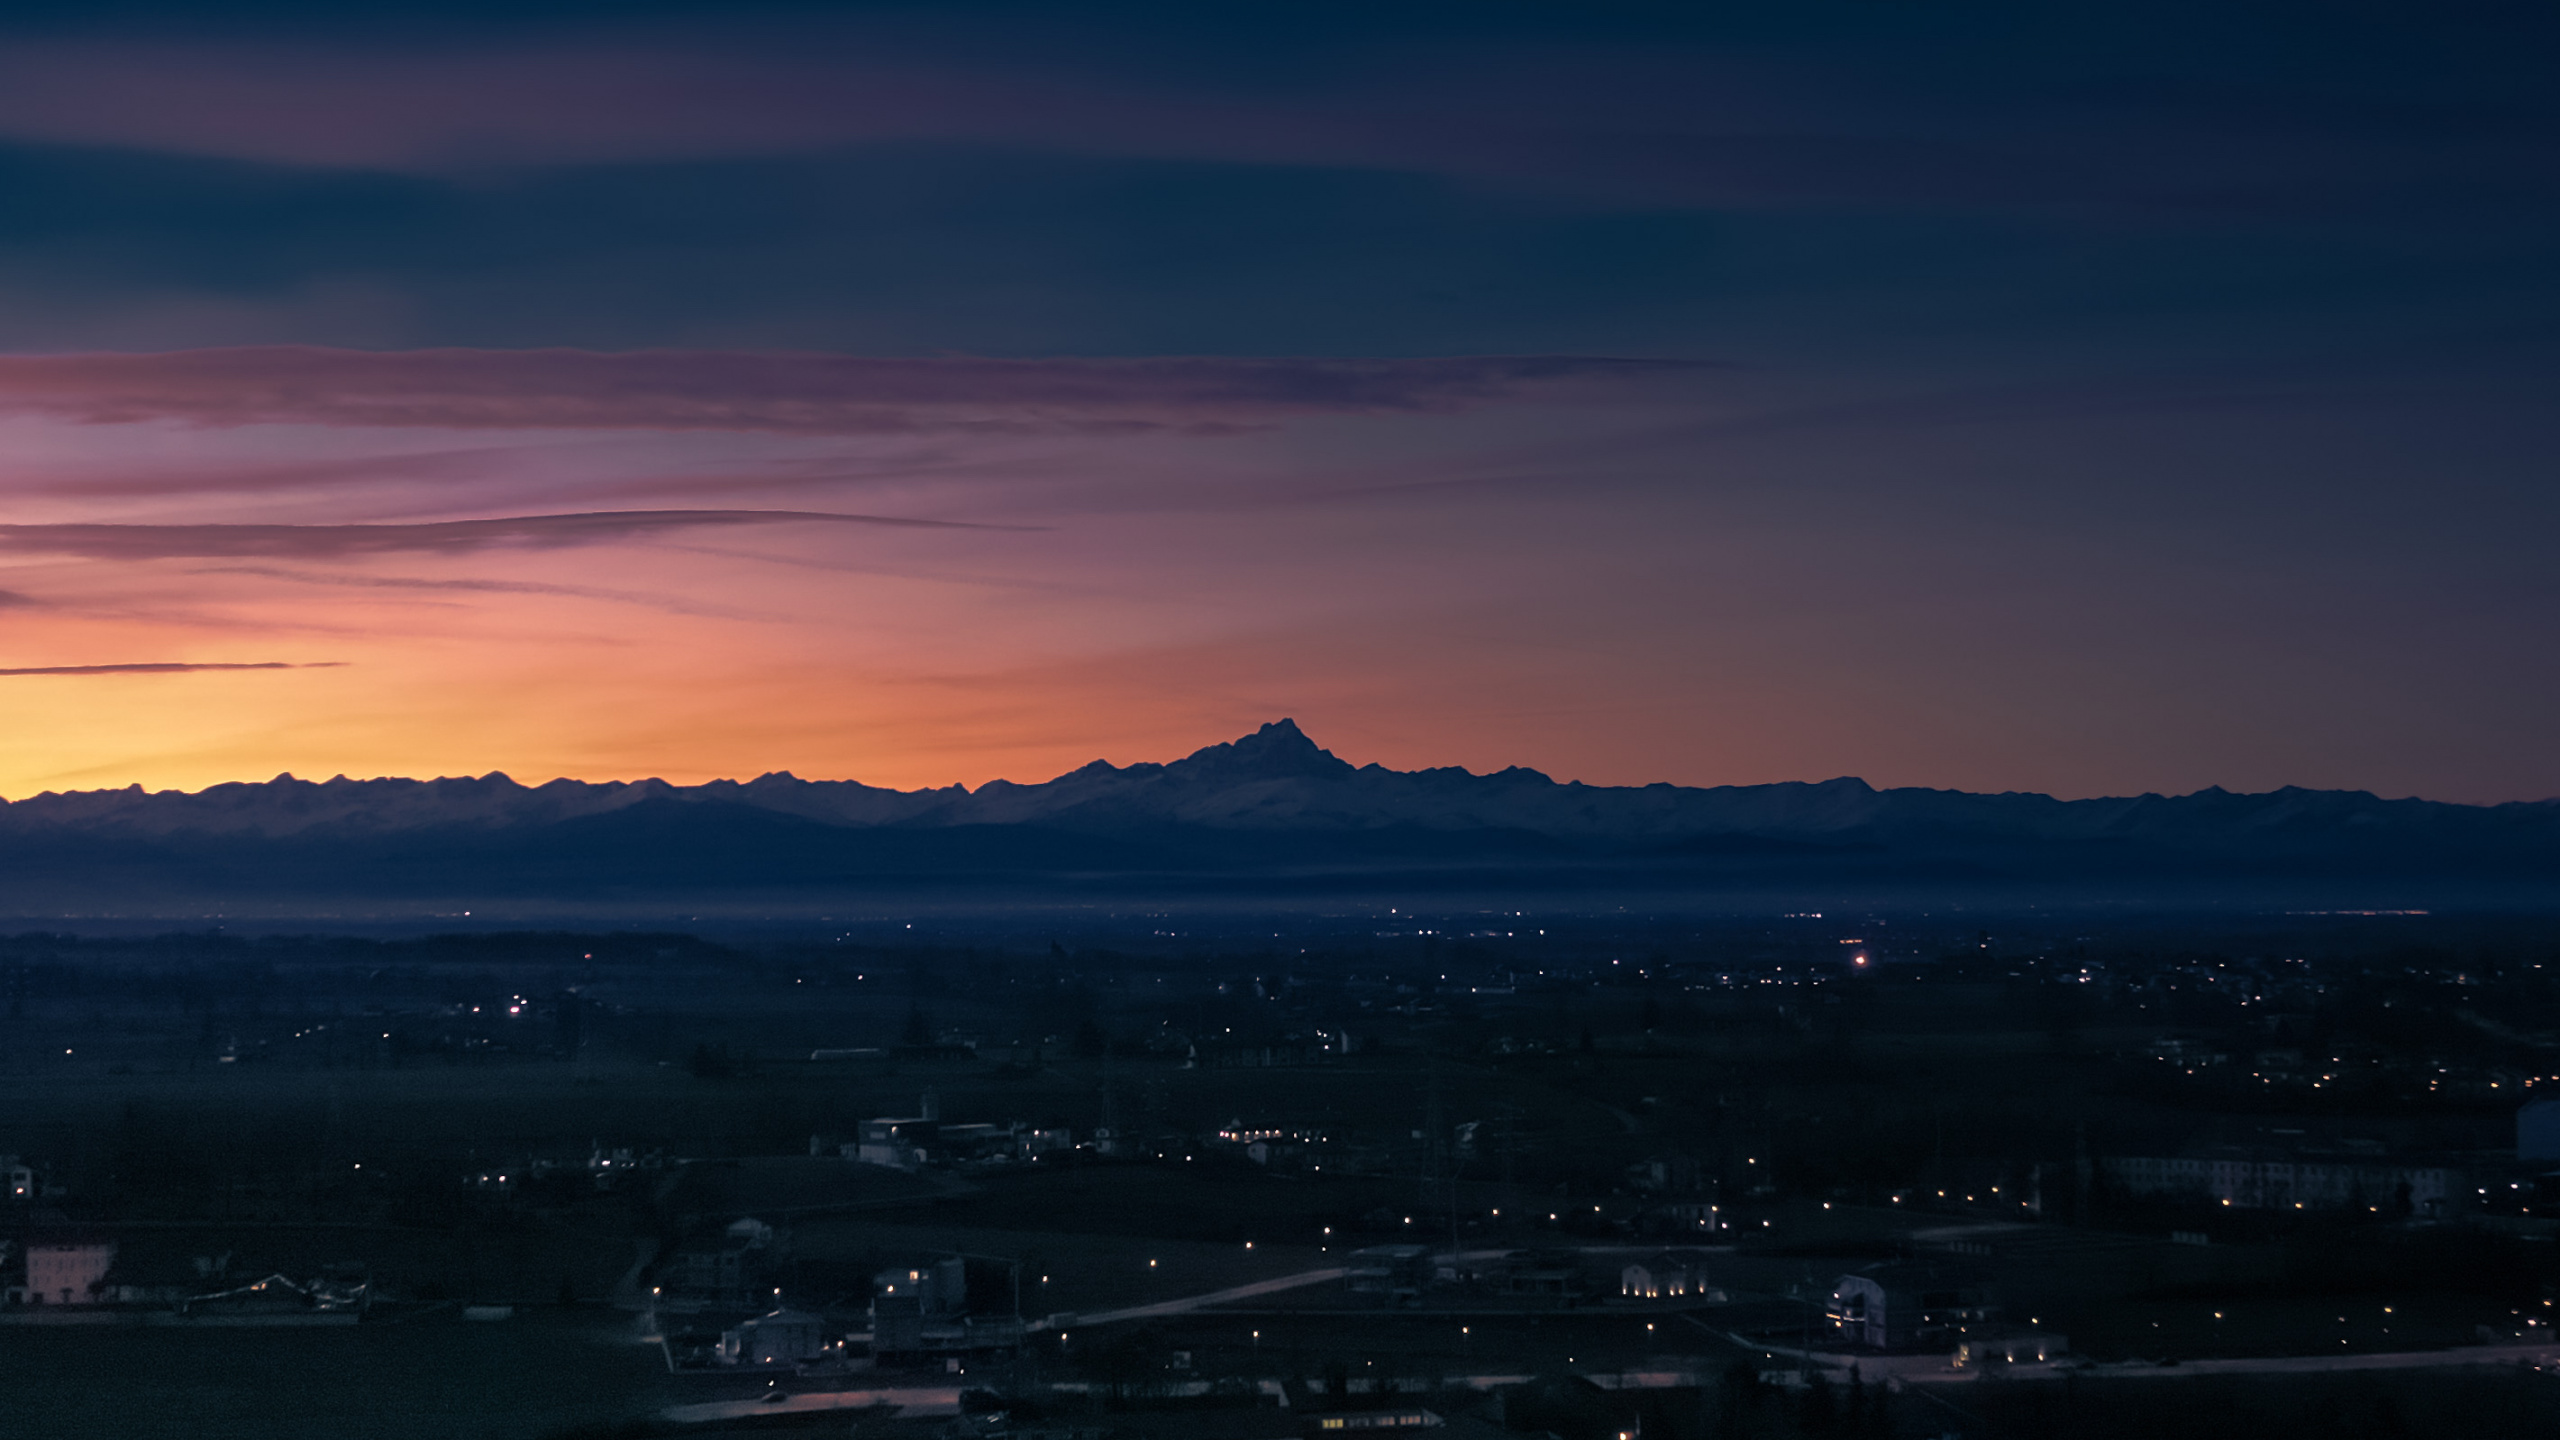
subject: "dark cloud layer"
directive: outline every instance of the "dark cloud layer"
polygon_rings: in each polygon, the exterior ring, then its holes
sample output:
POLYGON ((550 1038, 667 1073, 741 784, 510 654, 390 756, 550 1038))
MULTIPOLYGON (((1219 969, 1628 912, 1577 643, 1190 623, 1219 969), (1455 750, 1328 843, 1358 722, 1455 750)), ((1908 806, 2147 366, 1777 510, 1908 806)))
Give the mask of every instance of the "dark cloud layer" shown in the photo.
POLYGON ((2140 22, 1993 5, 1912 18, 1869 7, 1807 5, 1777 16, 1710 13, 1726 7, 1427 7, 1393 19, 1350 8, 1122 6, 1043 15, 1036 7, 949 5, 930 14, 851 9, 832 15, 683 5, 615 16, 549 9, 510 27, 446 15, 376 32, 247 14, 224 27, 104 25, 24 35, 0 53, 0 135, 360 170, 453 171, 791 155, 902 143, 1028 148, 1060 154, 1427 173, 1641 205, 1955 203, 2293 206, 2397 187, 2478 159, 2463 183, 2522 192, 2549 175, 2550 89, 2524 60, 2556 30, 2528 7, 2471 7, 2420 32, 2345 8, 2307 15, 2278 4, 2146 5, 2140 22))
POLYGON ((486 185, 458 178, 301 170, 190 156, 1 146, 0 351, 153 350, 285 341, 379 349, 436 346, 793 349, 876 355, 1455 355, 1489 353, 1686 353, 1736 241, 1701 215, 1534 206, 1407 174, 1155 162, 903 145, 789 158, 572 167, 486 185))
POLYGON ((264 558, 305 559, 404 552, 457 553, 500 547, 554 548, 620 542, 691 529, 792 524, 842 525, 932 529, 1003 529, 955 522, 816 512, 737 510, 662 510, 533 515, 446 522, 378 524, 138 524, 82 523, 0 525, 0 549, 108 560, 144 560, 168 558, 264 558))
POLYGON ((1578 381, 1645 378, 1697 368, 1680 362, 1564 356, 1501 356, 1416 359, 1281 359, 1186 357, 1137 360, 887 359, 807 354, 441 350, 388 353, 278 346, 163 353, 0 357, 0 408, 98 423, 168 420, 213 425, 268 423, 473 429, 600 429, 752 431, 830 435, 906 433, 929 429, 1133 431, 1217 431, 1304 415, 1448 412, 1578 381))

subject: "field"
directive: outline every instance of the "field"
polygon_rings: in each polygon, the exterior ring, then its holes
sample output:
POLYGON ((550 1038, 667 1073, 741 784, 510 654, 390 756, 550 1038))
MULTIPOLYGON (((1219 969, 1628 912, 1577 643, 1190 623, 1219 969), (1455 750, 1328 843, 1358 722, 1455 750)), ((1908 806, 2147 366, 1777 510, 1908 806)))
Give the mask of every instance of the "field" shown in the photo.
POLYGON ((0 1332, 0 1385, 11 1397, 10 1433, 72 1440, 514 1440, 604 1419, 646 1417, 670 1402, 671 1384, 655 1347, 640 1344, 628 1315, 584 1309, 525 1312, 505 1323, 466 1323, 446 1313, 403 1323, 332 1329, 117 1329, 16 1327, 0 1332))

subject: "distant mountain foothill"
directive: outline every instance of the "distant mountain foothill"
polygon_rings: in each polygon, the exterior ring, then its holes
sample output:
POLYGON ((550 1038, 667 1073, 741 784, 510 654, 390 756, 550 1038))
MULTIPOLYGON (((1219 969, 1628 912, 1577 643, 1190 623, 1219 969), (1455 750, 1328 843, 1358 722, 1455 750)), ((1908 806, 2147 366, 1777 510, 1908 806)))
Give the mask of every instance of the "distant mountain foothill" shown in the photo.
POLYGON ((506 777, 224 784, 193 793, 124 790, 43 794, 0 807, 0 909, 23 915, 419 911, 450 905, 657 913, 689 906, 796 909, 863 899, 966 906, 1082 903, 1141 895, 1231 908, 1414 898, 1456 907, 1517 901, 1551 909, 1630 905, 1658 911, 1742 909, 1794 899, 1852 903, 2134 903, 2548 906, 2560 895, 2560 801, 2473 806, 2304 789, 2077 800, 1908 788, 1877 790, 1856 779, 1746 786, 1587 786, 1516 767, 1481 776, 1452 766, 1408 772, 1347 764, 1284 719, 1168 764, 1091 764, 1047 782, 902 791, 778 774, 685 787, 658 781, 521 785, 506 777))

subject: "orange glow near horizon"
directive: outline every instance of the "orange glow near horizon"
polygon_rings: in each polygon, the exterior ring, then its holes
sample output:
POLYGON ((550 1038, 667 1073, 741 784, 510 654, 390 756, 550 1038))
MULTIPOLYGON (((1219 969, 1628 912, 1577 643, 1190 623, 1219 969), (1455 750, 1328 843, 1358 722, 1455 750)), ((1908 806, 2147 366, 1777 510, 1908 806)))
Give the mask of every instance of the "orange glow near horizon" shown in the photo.
POLYGON ((1749 488, 1665 480, 1666 461, 1610 437, 1662 414, 1589 408, 1546 413, 1540 442, 1580 455, 1568 481, 1515 479, 1516 414, 1315 418, 1227 433, 810 436, 448 431, 0 419, 0 670, 180 663, 329 667, 0 676, 0 795, 131 786, 186 789, 292 775, 708 780, 777 772, 903 788, 1047 779, 1090 761, 1167 761, 1286 715, 1354 764, 1531 768, 1589 784, 1732 784, 1833 778, 2072 795, 2306 783, 2490 800, 2412 751, 2376 767, 2345 712, 2197 624, 2107 628, 2104 587, 2149 581, 2050 545, 2001 577, 2083 595, 2101 619, 2058 639, 2046 613, 1970 587, 1889 512, 1807 528, 1774 519, 1749 488), (523 517, 492 531, 343 529, 523 517), (2162 689, 2169 669, 2213 682, 2162 689))

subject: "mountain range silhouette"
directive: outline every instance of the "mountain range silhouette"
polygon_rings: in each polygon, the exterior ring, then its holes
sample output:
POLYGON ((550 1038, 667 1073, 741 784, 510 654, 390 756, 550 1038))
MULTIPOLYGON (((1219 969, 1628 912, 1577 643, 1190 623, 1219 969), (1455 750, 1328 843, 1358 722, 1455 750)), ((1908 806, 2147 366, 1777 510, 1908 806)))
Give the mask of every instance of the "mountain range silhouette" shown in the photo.
POLYGON ((849 900, 1006 906, 1157 897, 1236 906, 1432 896, 1444 903, 1717 909, 1790 897, 1892 903, 2142 903, 2549 906, 2560 897, 2560 801, 2474 806, 2307 789, 2070 800, 2034 794, 1874 788, 1857 779, 1741 786, 1588 786, 1517 767, 1480 775, 1453 766, 1404 772, 1342 761, 1286 719, 1166 764, 1090 764, 1049 781, 902 791, 780 774, 682 787, 661 781, 521 785, 509 778, 273 780, 181 792, 122 790, 43 794, 0 806, 0 910, 19 914, 390 913, 439 908, 763 907, 785 913, 849 900))

